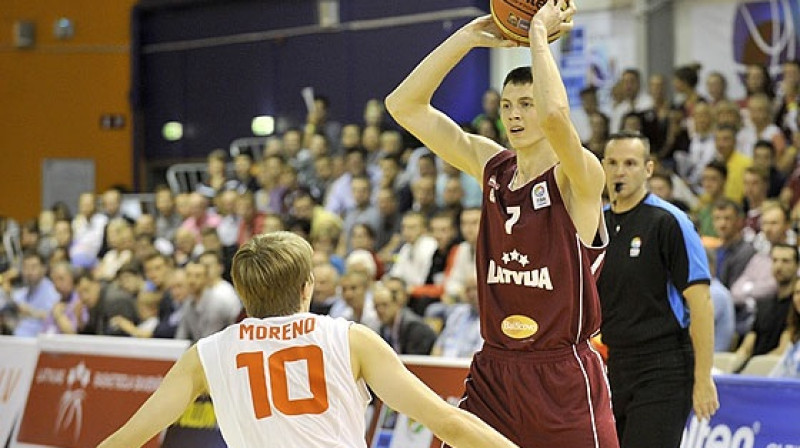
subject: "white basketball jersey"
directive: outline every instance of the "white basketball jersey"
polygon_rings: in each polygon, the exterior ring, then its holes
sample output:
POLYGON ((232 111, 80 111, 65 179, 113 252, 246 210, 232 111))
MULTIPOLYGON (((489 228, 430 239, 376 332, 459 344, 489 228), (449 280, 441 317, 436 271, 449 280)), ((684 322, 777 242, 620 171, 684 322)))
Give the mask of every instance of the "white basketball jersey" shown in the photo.
POLYGON ((230 448, 263 447, 365 447, 365 411, 370 397, 363 380, 354 381, 350 360, 348 330, 351 322, 307 313, 263 319, 248 318, 198 342, 198 351, 207 379, 218 423, 225 441, 230 448))

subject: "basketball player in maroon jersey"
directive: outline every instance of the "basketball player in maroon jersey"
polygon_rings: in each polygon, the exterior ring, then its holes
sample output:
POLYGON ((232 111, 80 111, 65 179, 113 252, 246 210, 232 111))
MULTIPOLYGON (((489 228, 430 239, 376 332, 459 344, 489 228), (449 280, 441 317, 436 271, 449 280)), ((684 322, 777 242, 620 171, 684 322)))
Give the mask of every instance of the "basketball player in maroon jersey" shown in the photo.
POLYGON ((430 105, 431 97, 448 72, 474 47, 510 47, 518 45, 503 38, 490 16, 479 18, 461 28, 425 58, 386 99, 387 110, 401 124, 444 160, 480 180, 483 188, 483 210, 477 252, 480 320, 485 346, 473 359, 461 407, 474 413, 522 447, 618 447, 603 362, 587 340, 599 330, 600 310, 594 278, 602 261, 602 247, 590 247, 602 226, 601 209, 604 172, 597 158, 583 147, 570 119, 566 91, 547 43, 547 36, 570 30, 575 1, 562 13, 562 0, 545 5, 532 21, 530 34, 532 65, 511 71, 503 84, 500 114, 513 150, 508 150, 485 138, 463 132, 450 118, 430 105))

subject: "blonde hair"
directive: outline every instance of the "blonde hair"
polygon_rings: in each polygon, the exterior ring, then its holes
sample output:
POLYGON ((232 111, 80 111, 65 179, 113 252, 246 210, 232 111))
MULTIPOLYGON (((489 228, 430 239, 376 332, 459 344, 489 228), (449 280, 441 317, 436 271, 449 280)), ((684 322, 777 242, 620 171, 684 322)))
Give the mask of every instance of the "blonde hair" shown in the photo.
POLYGON ((235 290, 241 299, 249 316, 259 318, 288 315, 298 312, 301 308, 303 289, 307 282, 313 281, 312 272, 312 248, 308 242, 294 233, 283 231, 278 231, 273 233, 258 235, 240 247, 233 259, 231 272, 235 290))

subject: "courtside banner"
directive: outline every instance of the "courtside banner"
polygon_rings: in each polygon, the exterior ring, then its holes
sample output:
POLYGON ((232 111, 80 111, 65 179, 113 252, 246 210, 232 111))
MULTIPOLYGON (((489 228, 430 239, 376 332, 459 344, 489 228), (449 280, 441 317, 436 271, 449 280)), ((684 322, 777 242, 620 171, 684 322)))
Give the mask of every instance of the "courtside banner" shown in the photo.
MULTIPOLYGON (((93 447, 124 423, 158 387, 167 371, 188 347, 188 341, 145 339, 118 337, 56 335, 39 337, 38 341, 40 350, 25 408, 16 437, 16 447, 93 447)), ((158 436, 144 446, 155 448, 159 446, 158 436)))
POLYGON ((681 448, 777 448, 800 447, 800 380, 787 380, 746 376, 721 375, 714 377, 719 396, 720 408, 710 421, 699 422, 693 415, 685 429, 681 448))
POLYGON ((0 446, 6 446, 10 439, 12 430, 23 409, 33 374, 38 352, 38 348, 35 339, 6 336, 0 336, 0 446))
MULTIPOLYGON (((370 427, 368 440, 370 448, 437 448, 441 446, 441 442, 425 427, 401 414, 397 413, 380 402, 376 407, 373 421, 370 427)), ((453 405, 457 405, 464 392, 464 382, 469 370, 471 358, 440 358, 436 357, 404 355, 400 357, 406 367, 435 392, 453 405)))

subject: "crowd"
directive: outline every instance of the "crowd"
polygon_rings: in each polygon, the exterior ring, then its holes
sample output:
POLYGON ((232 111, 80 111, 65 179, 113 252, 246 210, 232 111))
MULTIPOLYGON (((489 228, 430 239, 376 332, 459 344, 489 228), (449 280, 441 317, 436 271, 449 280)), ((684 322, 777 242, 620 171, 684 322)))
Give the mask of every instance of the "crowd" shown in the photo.
MULTIPOLYGON (((31 337, 41 333, 93 334, 199 340, 244 317, 242 306, 230 282, 230 264, 237 247, 256 234, 283 229, 304 236, 313 246, 315 287, 311 311, 360 322, 379 333, 398 353, 469 357, 482 346, 478 322, 475 265, 475 249, 481 212, 481 188, 474 179, 445 163, 388 123, 381 100, 366 103, 362 122, 342 124, 330 117, 328 100, 317 97, 304 125, 269 139, 262 153, 210 151, 204 180, 191 191, 173 191, 164 185, 155 188, 155 210, 129 214, 123 208, 120 189, 82 193, 74 217, 63 203, 42 211, 38 218, 20 223, 0 217, 4 244, 0 252, 0 302, 3 333, 31 337)), ((612 91, 612 105, 606 109, 600 107, 595 86, 581 90, 581 107, 573 109, 573 120, 584 145, 601 159, 609 134, 636 130, 649 138, 657 169, 649 181, 651 191, 689 214, 706 247, 712 271, 716 350, 736 353, 738 370, 753 356, 768 353, 785 354, 775 374, 800 377, 800 284, 798 277, 797 233, 800 222, 800 115, 800 62, 788 61, 776 82, 764 66, 747 66, 744 98, 728 98, 727 83, 736 81, 714 71, 706 75, 704 94, 700 94, 699 66, 678 67, 669 77, 653 73, 645 83, 637 69, 626 69, 612 91)), ((500 95, 489 89, 483 96, 483 112, 463 127, 503 144, 505 136, 499 117, 500 95)))

